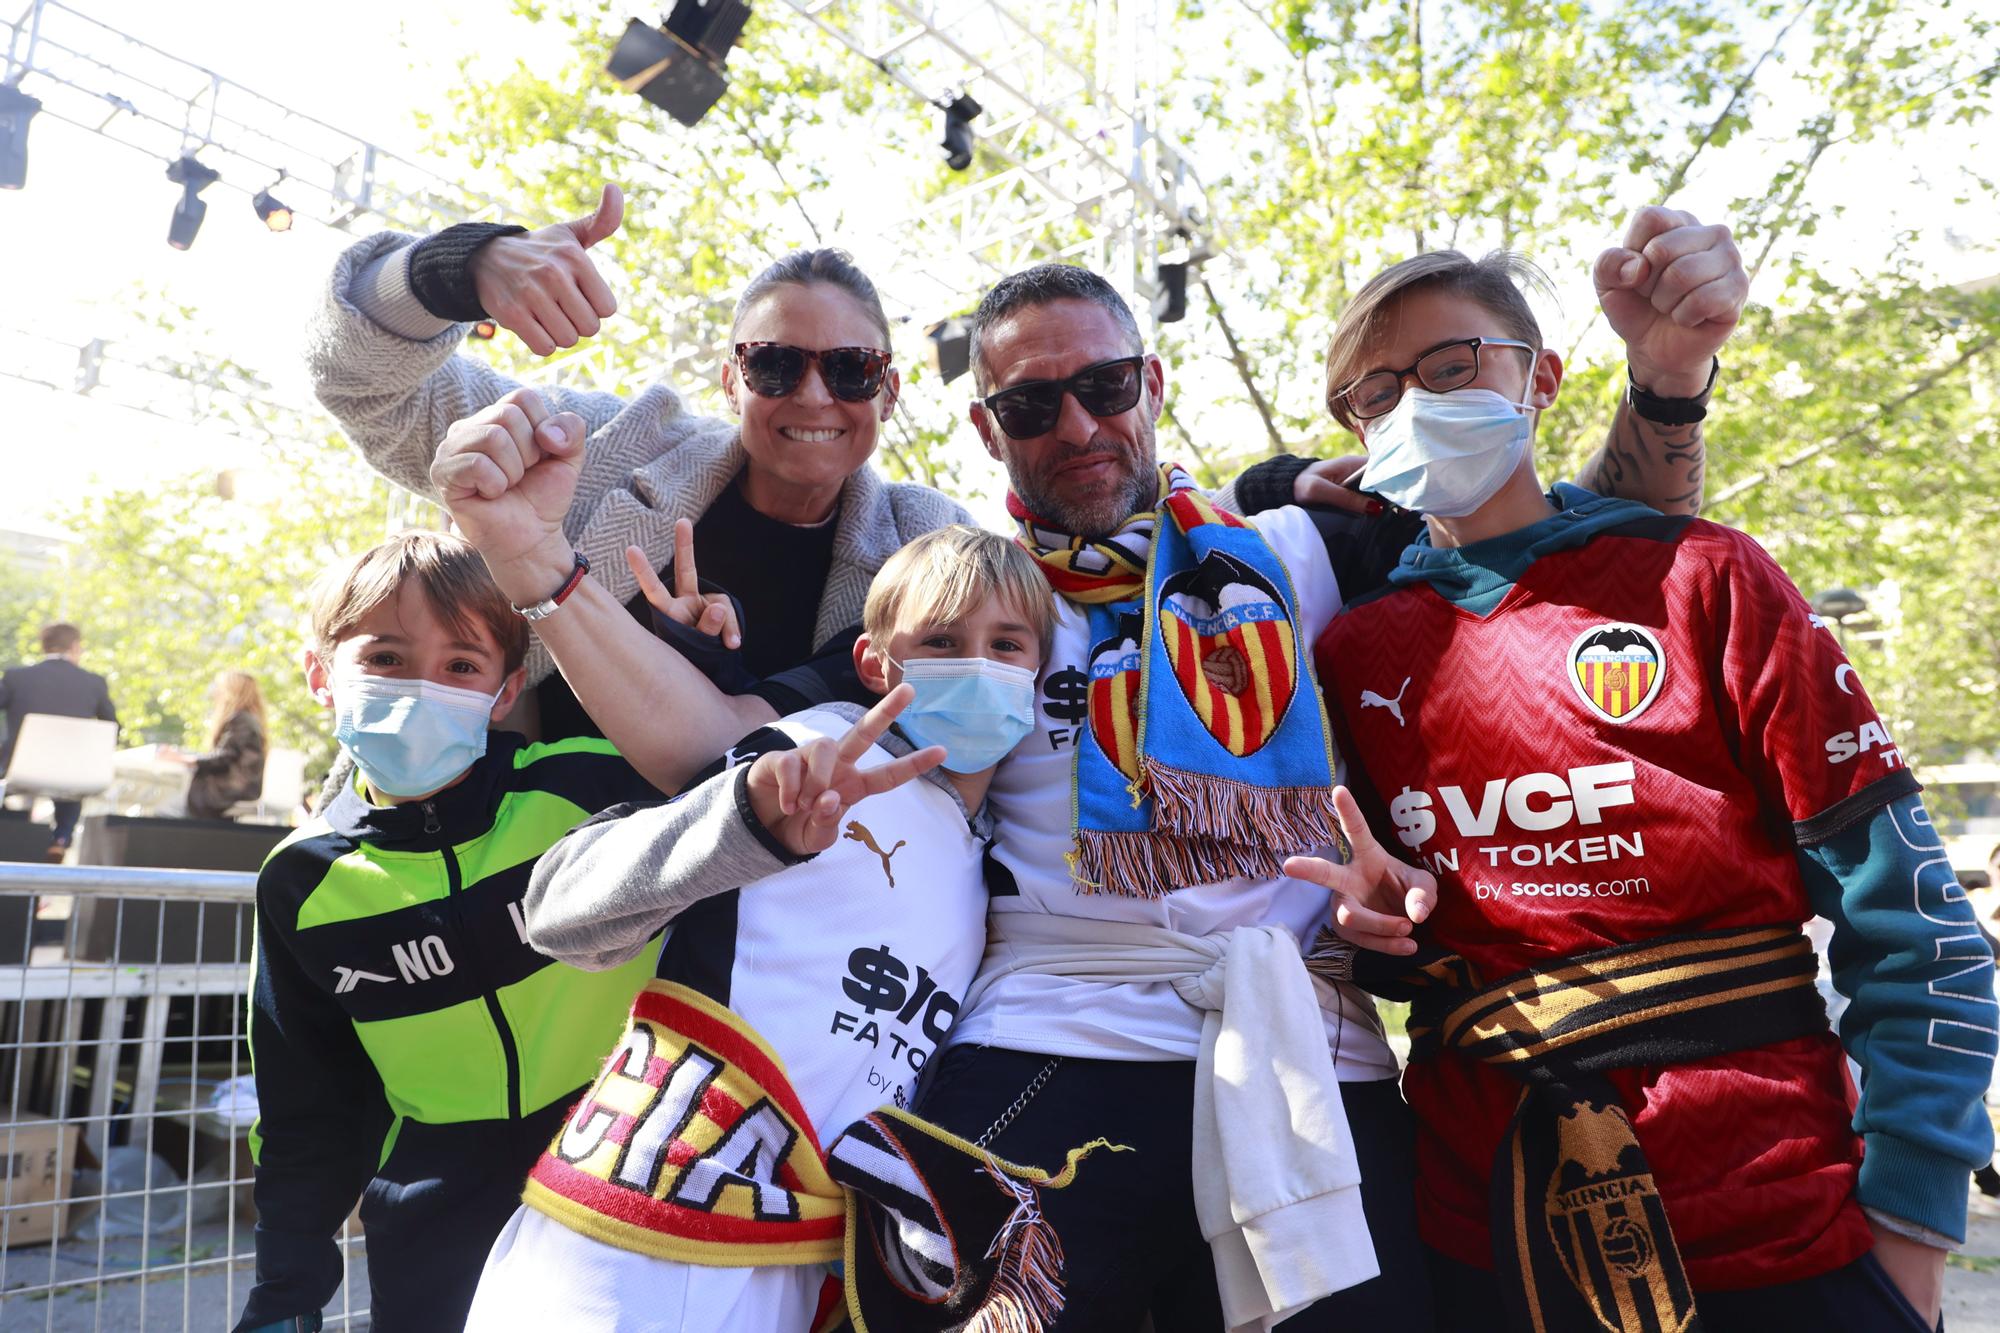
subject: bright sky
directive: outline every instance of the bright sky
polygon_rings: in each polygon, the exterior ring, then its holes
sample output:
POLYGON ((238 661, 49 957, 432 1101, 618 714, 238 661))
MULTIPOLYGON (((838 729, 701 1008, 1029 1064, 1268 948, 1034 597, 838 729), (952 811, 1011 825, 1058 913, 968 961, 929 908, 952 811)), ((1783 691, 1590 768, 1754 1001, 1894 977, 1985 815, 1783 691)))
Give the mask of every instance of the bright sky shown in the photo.
MULTIPOLYGON (((244 462, 244 447, 217 433, 24 382, 20 376, 67 386, 75 372, 75 346, 92 337, 127 334, 134 294, 144 289, 196 310, 199 322, 218 331, 229 354, 271 379, 280 398, 308 403, 299 349, 302 320, 346 234, 303 221, 290 234, 270 235, 236 189, 211 188, 207 220, 193 249, 176 253, 164 240, 178 188, 163 179, 163 161, 43 116, 33 124, 28 187, 0 194, 0 414, 9 424, 0 488, 0 529, 47 531, 50 503, 92 487, 244 462)), ((207 0, 199 6, 165 6, 141 0, 74 0, 89 16, 395 151, 414 156, 420 139, 410 113, 439 107, 460 54, 473 51, 498 64, 560 52, 564 32, 551 23, 544 31, 514 17, 503 0, 360 0, 274 12, 266 0, 207 0)), ((1815 175, 1817 198, 1845 209, 1814 238, 1814 250, 1834 270, 1875 267, 1900 228, 1918 229, 1917 255, 1940 280, 1960 282, 2000 273, 2000 213, 1990 201, 1953 204, 1955 166, 1981 157, 1983 135, 1960 128, 1936 130, 1913 152, 1870 147, 1835 151, 1815 175)), ((1770 165, 1769 151, 1747 142, 1732 151, 1727 167, 1697 180, 1682 202, 1707 217, 1726 217, 1728 202, 1770 165)), ((1571 285, 1562 299, 1567 321, 1589 316, 1589 287, 1571 285)), ((147 377, 115 365, 104 373, 137 389, 147 377)), ((170 350, 127 343, 113 353, 136 358, 170 350)), ((231 178, 230 183, 254 192, 265 180, 231 178)), ((1190 376, 1182 391, 1205 389, 1207 376, 1190 376)))

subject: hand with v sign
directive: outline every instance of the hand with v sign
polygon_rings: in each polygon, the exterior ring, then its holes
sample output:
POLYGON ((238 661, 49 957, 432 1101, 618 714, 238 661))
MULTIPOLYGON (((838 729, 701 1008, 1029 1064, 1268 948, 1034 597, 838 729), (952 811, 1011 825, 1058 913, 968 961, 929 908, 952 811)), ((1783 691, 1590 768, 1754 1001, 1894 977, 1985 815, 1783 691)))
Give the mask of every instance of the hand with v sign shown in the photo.
POLYGON ((1284 874, 1332 889, 1336 900, 1333 915, 1334 928, 1343 938, 1358 946, 1386 953, 1406 955, 1415 951, 1415 941, 1410 938, 1414 924, 1425 920, 1437 904, 1437 881, 1430 872, 1414 867, 1390 855, 1375 838, 1349 789, 1341 785, 1332 790, 1336 813, 1352 852, 1345 865, 1317 857, 1293 856, 1283 866, 1284 874))
POLYGON ((747 782, 753 811, 769 831, 796 855, 812 855, 831 847, 839 834, 840 821, 848 809, 865 798, 890 791, 938 766, 947 755, 944 746, 930 746, 863 770, 858 764, 916 694, 912 687, 904 683, 888 693, 840 740, 822 737, 794 750, 767 752, 754 761, 747 782))
POLYGON ((501 326, 516 334, 537 356, 547 356, 598 333, 602 320, 616 313, 616 300, 587 252, 617 231, 623 219, 623 196, 617 184, 606 184, 594 214, 525 233, 499 237, 479 246, 469 266, 481 307, 501 326))
POLYGON ((675 524, 674 588, 671 592, 659 577, 644 549, 636 545, 626 547, 625 558, 642 594, 654 610, 669 620, 720 640, 727 649, 741 647, 741 634, 733 601, 727 593, 701 593, 696 566, 692 520, 681 518, 675 524))

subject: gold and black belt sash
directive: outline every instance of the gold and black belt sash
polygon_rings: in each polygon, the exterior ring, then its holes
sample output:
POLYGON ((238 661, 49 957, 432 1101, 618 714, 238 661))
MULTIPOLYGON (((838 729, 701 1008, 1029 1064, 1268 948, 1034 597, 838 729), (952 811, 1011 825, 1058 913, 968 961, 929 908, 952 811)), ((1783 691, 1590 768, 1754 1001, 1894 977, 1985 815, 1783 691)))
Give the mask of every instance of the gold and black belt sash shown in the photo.
POLYGON ((1465 958, 1429 946, 1402 958, 1362 951, 1324 968, 1383 998, 1409 1001, 1412 1063, 1448 1052, 1507 1071, 1524 1085, 1519 1105, 1496 1155, 1490 1192, 1495 1268, 1520 1333, 1679 1333, 1700 1328, 1696 1305, 1649 1165, 1607 1072, 1621 1068, 1686 1063, 1826 1031, 1828 1021, 1815 985, 1816 955, 1796 926, 1780 925, 1674 937, 1587 953, 1485 984, 1465 958))

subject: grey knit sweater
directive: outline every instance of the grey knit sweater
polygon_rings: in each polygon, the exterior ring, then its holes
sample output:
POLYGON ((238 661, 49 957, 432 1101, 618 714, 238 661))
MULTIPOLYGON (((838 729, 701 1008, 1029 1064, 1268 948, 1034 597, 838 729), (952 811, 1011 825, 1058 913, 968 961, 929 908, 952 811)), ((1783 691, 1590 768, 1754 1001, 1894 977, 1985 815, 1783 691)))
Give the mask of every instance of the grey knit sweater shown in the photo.
MULTIPOLYGON (((397 485, 434 500, 429 467, 447 428, 522 386, 481 361, 454 354, 469 326, 441 321, 424 310, 407 283, 408 251, 418 238, 382 231, 342 253, 309 331, 308 358, 316 394, 349 433, 371 466, 397 485)), ((591 561, 592 575, 622 603, 638 592, 622 550, 638 544, 658 568, 672 559, 675 520, 699 518, 748 461, 733 423, 690 413, 672 388, 657 383, 633 398, 553 386, 540 387, 552 410, 577 412, 588 431, 583 469, 564 527, 571 543, 591 561)), ((869 582, 888 556, 923 532, 972 519, 955 501, 923 485, 886 482, 868 465, 851 476, 841 493, 834 544, 815 622, 815 647, 859 621, 869 582)), ((548 651, 536 640, 527 659, 529 681, 536 684, 554 669, 548 651)))

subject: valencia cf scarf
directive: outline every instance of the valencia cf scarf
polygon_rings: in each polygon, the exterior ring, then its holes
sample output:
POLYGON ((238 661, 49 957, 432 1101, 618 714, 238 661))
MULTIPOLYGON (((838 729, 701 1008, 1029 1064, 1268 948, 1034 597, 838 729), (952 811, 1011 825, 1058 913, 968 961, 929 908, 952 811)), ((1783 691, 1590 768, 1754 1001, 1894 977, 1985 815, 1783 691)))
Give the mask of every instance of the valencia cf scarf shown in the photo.
POLYGON ((821 1147, 775 1051, 736 1014, 691 989, 656 978, 635 999, 627 1030, 596 1083, 578 1104, 528 1178, 522 1201, 582 1234, 622 1249, 710 1267, 825 1263, 839 1258, 845 1211, 843 1195, 824 1167, 821 1147))
POLYGON ((1286 855, 1339 843, 1330 803, 1333 762, 1323 705, 1300 639, 1298 600, 1283 562, 1254 528, 1209 503, 1182 469, 1169 464, 1160 469, 1161 504, 1099 540, 1062 534, 1008 495, 1022 545, 1035 556, 1054 590, 1081 607, 1089 624, 1088 705, 1075 768, 1073 877, 1084 890, 1148 897, 1241 875, 1276 876, 1286 855))
POLYGON ((1307 968, 1389 999, 1408 1001, 1412 1064, 1447 1053, 1504 1070, 1522 1083, 1521 1099, 1493 1163, 1490 1203, 1495 1272, 1506 1294, 1513 1333, 1699 1333, 1699 1314, 1652 1171, 1608 1070, 1685 1063, 1827 1031, 1812 948, 1796 926, 1778 925, 1673 937, 1593 951, 1484 984, 1466 959, 1425 944, 1410 956, 1391 956, 1320 941, 1307 968))

